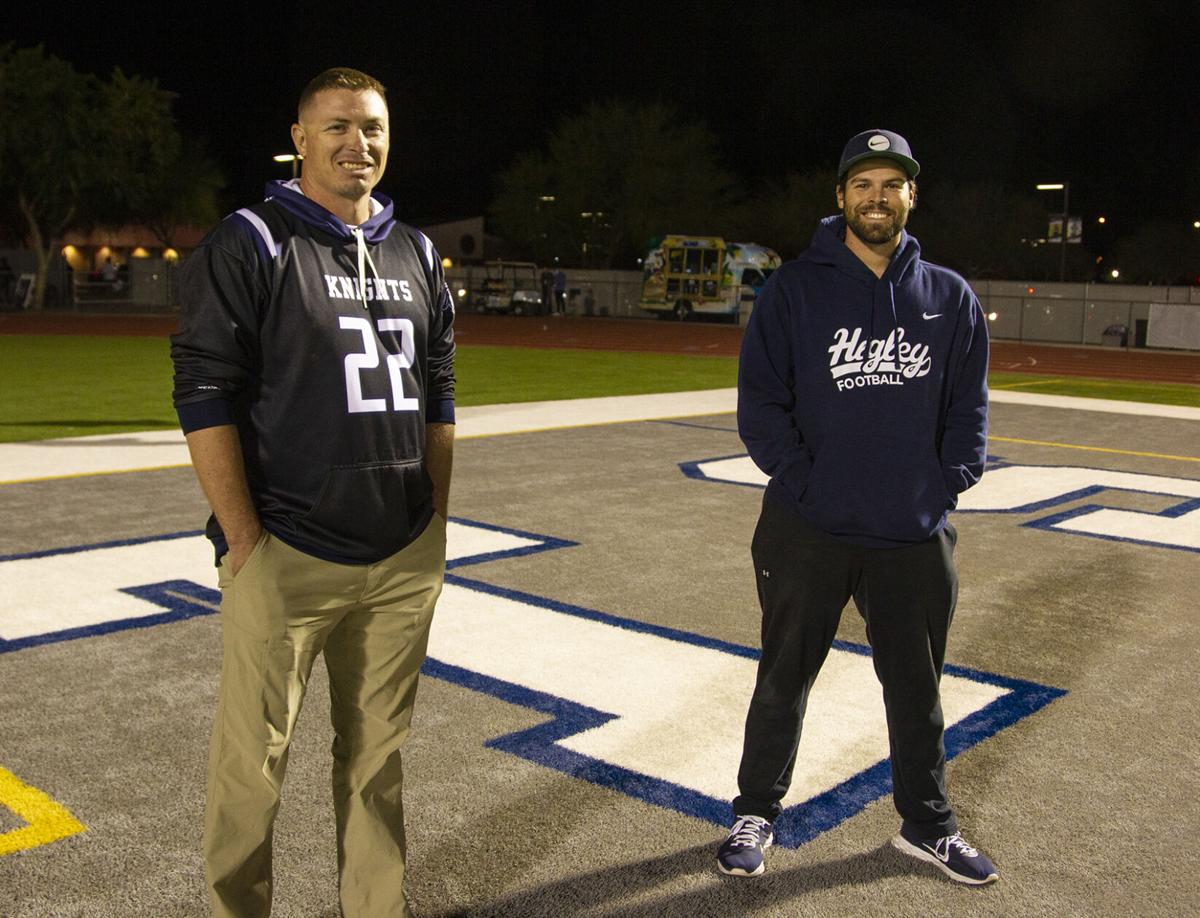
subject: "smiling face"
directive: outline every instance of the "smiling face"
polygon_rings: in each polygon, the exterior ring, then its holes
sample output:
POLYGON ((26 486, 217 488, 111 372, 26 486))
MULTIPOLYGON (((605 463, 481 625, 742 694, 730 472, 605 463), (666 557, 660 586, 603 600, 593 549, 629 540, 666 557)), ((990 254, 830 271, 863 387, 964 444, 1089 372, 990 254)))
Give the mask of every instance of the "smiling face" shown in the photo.
POLYGON ((837 187, 837 200, 850 231, 865 244, 873 247, 898 245, 900 232, 905 227, 910 212, 915 204, 915 184, 902 169, 889 160, 883 159, 864 160, 851 169, 843 183, 837 187))
POLYGON ((358 225, 370 216, 369 200, 371 191, 383 176, 389 147, 388 112, 385 100, 377 91, 336 88, 319 91, 307 100, 291 130, 296 150, 303 158, 300 185, 303 193, 349 224, 358 225))

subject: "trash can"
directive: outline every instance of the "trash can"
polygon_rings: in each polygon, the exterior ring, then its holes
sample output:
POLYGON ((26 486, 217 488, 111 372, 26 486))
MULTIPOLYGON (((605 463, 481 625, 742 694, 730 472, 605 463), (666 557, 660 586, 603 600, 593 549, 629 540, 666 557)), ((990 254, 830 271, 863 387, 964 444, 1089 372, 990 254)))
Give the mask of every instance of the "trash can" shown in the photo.
POLYGON ((1128 329, 1126 325, 1118 323, 1114 323, 1105 328, 1102 334, 1101 341, 1103 346, 1109 346, 1126 347, 1128 339, 1128 329))

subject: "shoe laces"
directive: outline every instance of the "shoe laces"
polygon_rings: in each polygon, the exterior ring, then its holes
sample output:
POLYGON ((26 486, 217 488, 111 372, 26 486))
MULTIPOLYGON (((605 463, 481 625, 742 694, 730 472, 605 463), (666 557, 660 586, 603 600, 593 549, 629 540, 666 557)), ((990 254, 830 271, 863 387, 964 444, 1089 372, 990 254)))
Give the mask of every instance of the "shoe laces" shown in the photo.
POLYGON ((756 847, 762 843, 761 830, 770 824, 767 820, 756 816, 748 816, 739 818, 730 833, 727 844, 746 847, 756 847))
POLYGON ((957 849, 962 855, 969 858, 973 858, 978 856, 978 851, 968 843, 957 831, 955 834, 943 838, 939 840, 937 847, 941 849, 944 845, 945 854, 947 858, 953 849, 957 849))

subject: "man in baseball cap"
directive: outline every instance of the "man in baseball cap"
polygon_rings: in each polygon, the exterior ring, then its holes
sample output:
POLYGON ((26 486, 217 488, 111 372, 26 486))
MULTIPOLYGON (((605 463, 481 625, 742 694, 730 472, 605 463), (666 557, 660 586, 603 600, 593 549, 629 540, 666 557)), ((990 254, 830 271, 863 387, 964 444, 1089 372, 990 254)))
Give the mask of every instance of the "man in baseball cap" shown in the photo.
POLYGON ((896 161, 911 179, 915 179, 921 169, 918 163, 913 157, 908 142, 900 135, 888 130, 876 129, 860 133, 851 138, 843 150, 838 170, 838 179, 839 185, 852 167, 859 162, 868 159, 882 159, 896 161))
POLYGON ((903 822, 892 844, 904 853, 934 865, 956 882, 984 886, 999 876, 989 859, 963 839, 946 792, 944 730, 939 685, 958 590, 953 555, 958 536, 948 517, 961 493, 980 480, 986 454, 988 337, 979 301, 959 274, 923 260, 920 247, 905 227, 916 200, 917 161, 903 136, 876 128, 851 137, 839 160, 835 193, 839 212, 820 221, 809 249, 774 273, 757 299, 743 338, 738 381, 738 432, 755 464, 770 478, 751 547, 762 618, 762 653, 747 716, 732 828, 716 855, 723 874, 759 876, 791 783, 810 690, 831 648, 845 604, 852 598, 864 621, 886 707, 894 804, 903 822))

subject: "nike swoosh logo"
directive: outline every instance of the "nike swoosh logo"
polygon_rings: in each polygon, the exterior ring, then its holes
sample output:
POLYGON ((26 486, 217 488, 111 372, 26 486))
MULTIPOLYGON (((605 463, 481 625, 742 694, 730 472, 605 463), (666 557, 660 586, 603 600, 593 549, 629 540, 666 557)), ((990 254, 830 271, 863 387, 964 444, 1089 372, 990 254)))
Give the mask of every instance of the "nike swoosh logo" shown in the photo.
POLYGON ((945 853, 941 850, 941 845, 933 846, 924 843, 922 846, 941 862, 948 863, 950 852, 949 846, 946 846, 945 853))
POLYGON ((923 312, 921 317, 926 320, 934 319, 942 316, 944 314, 931 314, 923 312))

